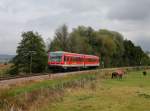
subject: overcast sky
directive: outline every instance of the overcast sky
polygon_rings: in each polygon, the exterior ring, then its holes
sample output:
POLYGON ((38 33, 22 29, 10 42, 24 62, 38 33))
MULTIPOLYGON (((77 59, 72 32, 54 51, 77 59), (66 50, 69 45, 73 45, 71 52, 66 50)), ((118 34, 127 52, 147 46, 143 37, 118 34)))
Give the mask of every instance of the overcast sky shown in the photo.
POLYGON ((29 31, 30 30, 39 32, 43 37, 45 41, 49 38, 52 38, 56 29, 63 24, 67 24, 70 30, 74 27, 76 27, 79 25, 91 26, 96 29, 107 29, 120 32, 124 35, 124 37, 131 40, 138 45, 141 45, 144 50, 150 50, 150 0, 0 0, 0 54, 15 54, 17 45, 21 39, 21 33, 25 31, 29 31))

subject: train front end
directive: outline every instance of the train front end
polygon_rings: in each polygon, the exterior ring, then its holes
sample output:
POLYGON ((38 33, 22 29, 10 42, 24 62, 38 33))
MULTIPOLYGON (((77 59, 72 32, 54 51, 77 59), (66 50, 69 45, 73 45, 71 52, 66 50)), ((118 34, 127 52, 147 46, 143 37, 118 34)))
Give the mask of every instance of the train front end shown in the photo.
POLYGON ((61 69, 64 63, 63 58, 63 52, 59 51, 61 52, 58 51, 56 52, 49 52, 48 57, 49 55, 48 60, 48 65, 50 69, 59 69, 60 68, 61 69))

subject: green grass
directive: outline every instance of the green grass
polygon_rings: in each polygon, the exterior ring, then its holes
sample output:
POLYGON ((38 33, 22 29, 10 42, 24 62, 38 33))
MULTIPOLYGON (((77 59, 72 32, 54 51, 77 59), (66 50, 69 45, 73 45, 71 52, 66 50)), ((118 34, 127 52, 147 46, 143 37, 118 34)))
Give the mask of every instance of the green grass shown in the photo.
POLYGON ((131 71, 127 75, 126 74, 122 80, 118 79, 110 79, 110 76, 102 78, 103 77, 101 72, 98 72, 98 74, 76 75, 69 76, 53 80, 47 80, 35 83, 30 83, 26 85, 20 86, 15 86, 3 92, 4 93, 0 92, 0 100, 5 98, 6 97, 10 103, 15 102, 14 99, 19 102, 19 104, 23 106, 22 104, 26 104, 25 106, 29 108, 29 103, 30 105, 30 111, 149 111, 150 109, 150 72, 148 72, 148 75, 144 77, 142 74, 142 71, 131 71), (46 89, 57 88, 64 83, 70 83, 83 82, 80 80, 85 80, 85 79, 89 81, 84 82, 84 87, 76 86, 78 87, 64 87, 63 90, 59 90, 64 92, 62 95, 57 95, 60 93, 56 91, 56 95, 51 96, 53 97, 47 97, 52 95, 42 92, 38 93, 36 92, 43 91, 49 91, 46 89), (30 103, 29 102, 25 95, 23 94, 29 93, 29 97, 30 103), (24 98, 23 101, 17 100, 16 97, 23 98, 24 98), (34 93, 38 94, 37 97, 34 93), (45 90, 40 90, 40 89, 44 89, 45 90))
POLYGON ((43 108, 43 111, 149 111, 150 109, 150 74, 149 74, 145 77, 142 76, 142 72, 140 71, 136 71, 138 72, 131 72, 127 74, 123 80, 112 79, 108 79, 100 81, 99 81, 96 83, 97 87, 95 91, 90 90, 92 89, 86 88, 82 89, 80 88, 77 90, 72 89, 72 91, 66 91, 66 94, 63 101, 62 102, 58 102, 51 105, 49 107, 43 108))
POLYGON ((17 108, 13 110, 19 111, 17 109, 19 108, 28 110, 32 111, 32 107, 35 111, 37 111, 37 107, 39 109, 44 106, 52 102, 62 101, 62 99, 64 95, 64 89, 68 87, 73 87, 78 85, 83 86, 79 83, 83 82, 83 80, 87 80, 87 81, 95 78, 96 76, 92 74, 86 74, 82 75, 75 75, 67 76, 65 77, 52 80, 47 80, 39 82, 33 83, 32 82, 27 84, 19 85, 15 85, 7 89, 0 89, 0 111, 6 111, 11 109, 11 107, 17 108), (78 84, 75 84, 76 83, 78 84))
POLYGON ((148 74, 146 74, 148 75, 144 77, 142 74, 142 71, 138 71, 136 72, 131 72, 127 74, 129 75, 125 75, 125 77, 121 80, 112 80, 114 79, 105 80, 103 83, 108 86, 108 85, 113 87, 117 86, 121 86, 119 87, 123 86, 138 87, 149 87, 150 85, 150 81, 149 83, 150 77, 150 73, 148 74))

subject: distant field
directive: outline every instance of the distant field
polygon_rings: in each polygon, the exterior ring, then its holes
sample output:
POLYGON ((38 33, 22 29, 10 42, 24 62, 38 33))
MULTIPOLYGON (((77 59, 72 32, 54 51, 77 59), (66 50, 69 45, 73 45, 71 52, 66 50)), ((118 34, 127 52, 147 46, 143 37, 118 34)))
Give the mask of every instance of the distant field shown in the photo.
POLYGON ((0 76, 4 76, 6 71, 10 68, 11 64, 3 65, 5 64, 0 64, 0 76))
POLYGON ((94 74, 80 75, 69 76, 59 79, 53 80, 49 80, 36 83, 32 82, 21 85, 16 85, 9 88, 5 90, 1 88, 0 97, 0 103, 3 103, 0 108, 2 107, 6 110, 12 107, 17 107, 15 111, 19 111, 19 108, 26 111, 149 111, 150 101, 150 71, 146 77, 142 76, 142 71, 130 71, 122 80, 116 79, 110 79, 110 75, 106 73, 98 72, 94 74), (3 100, 4 98, 10 102, 10 105, 6 104, 3 100))

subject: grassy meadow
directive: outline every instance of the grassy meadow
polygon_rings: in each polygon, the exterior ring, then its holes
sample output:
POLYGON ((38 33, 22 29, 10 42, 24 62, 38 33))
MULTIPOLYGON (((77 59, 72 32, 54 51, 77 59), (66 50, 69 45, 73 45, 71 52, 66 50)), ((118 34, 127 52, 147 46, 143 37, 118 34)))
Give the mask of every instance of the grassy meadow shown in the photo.
POLYGON ((43 81, 36 83, 32 82, 20 85, 14 85, 5 89, 0 89, 0 111, 6 111, 12 109, 16 111, 150 111, 150 74, 148 70, 148 74, 144 77, 142 74, 142 71, 131 71, 126 74, 122 80, 118 79, 110 79, 110 72, 102 72, 98 71, 91 74, 85 74, 69 76, 53 80, 49 80, 43 81))

